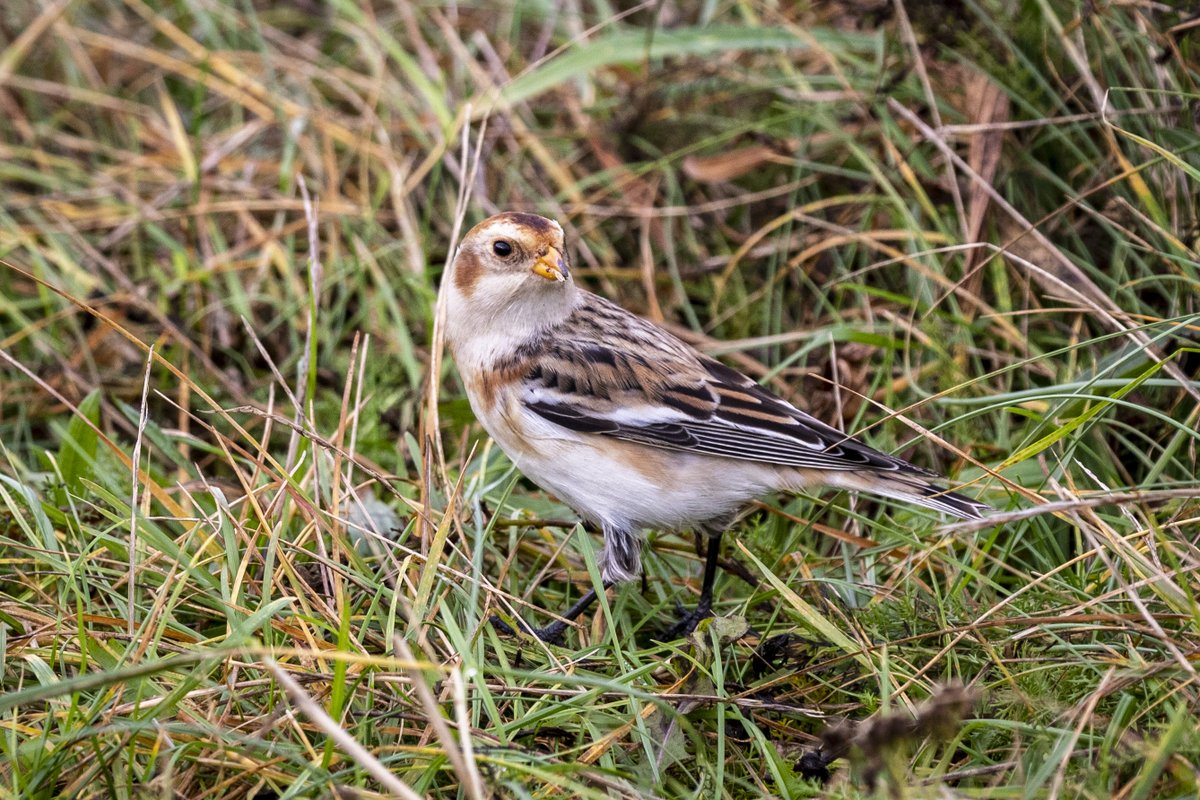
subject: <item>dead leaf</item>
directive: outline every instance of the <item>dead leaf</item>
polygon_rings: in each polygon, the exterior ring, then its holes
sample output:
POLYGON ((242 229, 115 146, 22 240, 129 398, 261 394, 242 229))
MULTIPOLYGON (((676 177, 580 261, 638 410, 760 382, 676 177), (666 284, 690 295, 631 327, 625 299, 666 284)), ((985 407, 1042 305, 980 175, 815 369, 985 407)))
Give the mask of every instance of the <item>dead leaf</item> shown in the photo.
MULTIPOLYGON (((1010 103, 1003 89, 984 73, 973 70, 966 82, 965 110, 971 123, 985 125, 1006 122, 1010 114, 1010 103)), ((968 145, 967 163, 985 183, 991 185, 999 168, 1005 131, 994 127, 979 129, 972 133, 968 145)), ((979 241, 990 199, 979 181, 973 181, 967 197, 968 221, 965 240, 971 243, 979 241)), ((965 271, 970 274, 974 266, 987 252, 976 248, 968 252, 965 271)), ((971 275, 965 287, 973 294, 977 293, 982 280, 982 275, 971 275)))
POLYGON ((754 144, 745 147, 708 156, 689 156, 683 159, 681 169, 685 176, 692 180, 703 183, 717 183, 726 182, 742 176, 770 163, 783 163, 790 160, 776 148, 763 144, 754 144))
POLYGON ((837 345, 829 360, 821 367, 819 372, 808 380, 812 388, 805 394, 809 404, 809 412, 822 421, 843 428, 855 418, 864 401, 863 396, 868 388, 868 377, 875 348, 864 344, 851 342, 837 345))

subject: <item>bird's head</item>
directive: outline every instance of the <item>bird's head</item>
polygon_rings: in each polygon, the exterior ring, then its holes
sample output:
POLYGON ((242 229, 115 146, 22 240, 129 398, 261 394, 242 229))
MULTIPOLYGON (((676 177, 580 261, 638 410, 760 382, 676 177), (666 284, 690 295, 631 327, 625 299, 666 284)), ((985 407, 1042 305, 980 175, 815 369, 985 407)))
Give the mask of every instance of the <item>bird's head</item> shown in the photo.
POLYGON ((506 212, 488 218, 471 229, 462 240, 441 290, 447 294, 447 333, 452 345, 465 340, 488 341, 497 346, 503 340, 522 340, 554 325, 569 314, 578 299, 565 251, 563 230, 557 222, 537 215, 517 212, 506 212))
POLYGON ((494 301, 528 293, 563 292, 571 281, 562 228, 557 222, 537 215, 515 212, 506 212, 488 218, 471 229, 464 238, 455 257, 450 276, 455 290, 469 298, 480 292, 494 301))

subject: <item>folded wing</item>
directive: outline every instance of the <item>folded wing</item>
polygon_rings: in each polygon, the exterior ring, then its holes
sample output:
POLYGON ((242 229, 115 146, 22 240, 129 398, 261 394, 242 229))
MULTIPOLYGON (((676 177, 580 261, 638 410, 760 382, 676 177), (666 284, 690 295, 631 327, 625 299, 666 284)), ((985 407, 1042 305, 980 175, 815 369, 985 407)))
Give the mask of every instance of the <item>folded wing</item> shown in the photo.
POLYGON ((542 342, 525 379, 523 400, 528 409, 547 420, 577 432, 602 435, 658 447, 805 469, 888 472, 918 476, 935 475, 900 459, 879 452, 803 412, 735 370, 699 354, 679 340, 618 308, 605 303, 587 305, 566 321, 562 335, 549 334, 542 342))

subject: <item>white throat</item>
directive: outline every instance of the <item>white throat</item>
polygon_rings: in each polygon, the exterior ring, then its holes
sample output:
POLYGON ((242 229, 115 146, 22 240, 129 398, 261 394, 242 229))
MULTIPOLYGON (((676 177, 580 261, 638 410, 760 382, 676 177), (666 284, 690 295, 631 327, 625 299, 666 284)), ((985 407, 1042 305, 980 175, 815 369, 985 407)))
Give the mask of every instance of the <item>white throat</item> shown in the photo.
MULTIPOLYGON (((443 289, 447 294, 445 329, 448 343, 461 369, 485 368, 512 354, 516 349, 557 326, 569 316, 581 300, 580 292, 573 282, 547 287, 524 285, 514 287, 515 291, 495 291, 510 287, 482 286, 483 282, 467 297, 451 281, 443 289)), ((486 282, 499 280, 490 277, 486 282)))

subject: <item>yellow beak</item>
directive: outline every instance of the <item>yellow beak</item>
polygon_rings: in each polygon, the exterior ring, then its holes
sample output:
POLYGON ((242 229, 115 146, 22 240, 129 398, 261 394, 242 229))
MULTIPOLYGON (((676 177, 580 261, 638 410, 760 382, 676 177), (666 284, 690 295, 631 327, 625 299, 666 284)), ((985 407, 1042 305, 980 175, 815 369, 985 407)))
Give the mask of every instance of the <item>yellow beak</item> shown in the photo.
POLYGON ((569 274, 569 269, 563 256, 556 248, 550 247, 547 252, 536 260, 530 270, 543 279, 564 282, 569 274))

